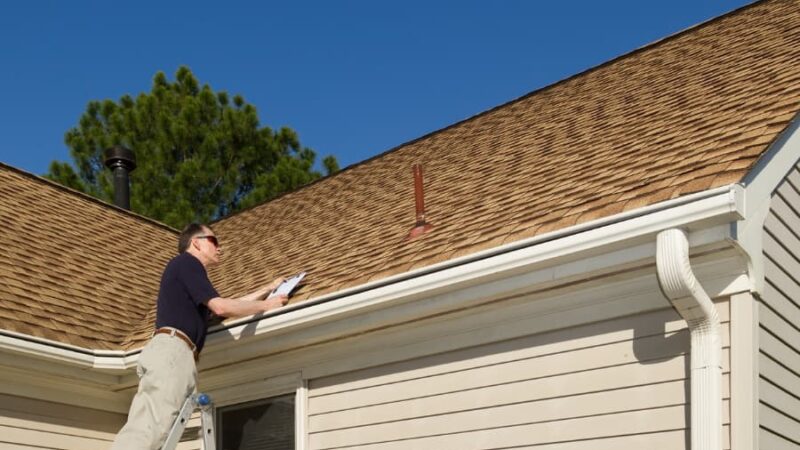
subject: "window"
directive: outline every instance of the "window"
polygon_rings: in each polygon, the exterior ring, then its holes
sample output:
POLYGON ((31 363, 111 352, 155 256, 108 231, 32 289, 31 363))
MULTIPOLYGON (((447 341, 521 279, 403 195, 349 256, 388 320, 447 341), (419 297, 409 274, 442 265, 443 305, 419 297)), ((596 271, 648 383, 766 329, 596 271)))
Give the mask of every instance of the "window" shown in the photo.
POLYGON ((295 450, 295 395, 291 394, 218 408, 216 412, 218 436, 219 441, 217 447, 221 450, 295 450))

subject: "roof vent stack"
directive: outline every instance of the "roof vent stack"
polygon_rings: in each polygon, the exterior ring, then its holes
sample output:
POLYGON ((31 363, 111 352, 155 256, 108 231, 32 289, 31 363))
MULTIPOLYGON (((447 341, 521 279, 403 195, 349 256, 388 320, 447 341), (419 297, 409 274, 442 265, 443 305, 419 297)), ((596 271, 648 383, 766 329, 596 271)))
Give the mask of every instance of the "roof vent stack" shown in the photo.
POLYGON ((105 150, 105 165, 113 171, 114 197, 114 202, 118 207, 130 210, 130 198, 129 173, 136 168, 135 156, 132 150, 126 148, 121 146, 115 146, 105 150))
POLYGON ((418 164, 415 164, 412 169, 414 177, 415 200, 416 212, 416 223, 414 228, 410 232, 408 236, 409 241, 429 231, 433 226, 426 222, 424 202, 423 177, 422 165, 418 164))

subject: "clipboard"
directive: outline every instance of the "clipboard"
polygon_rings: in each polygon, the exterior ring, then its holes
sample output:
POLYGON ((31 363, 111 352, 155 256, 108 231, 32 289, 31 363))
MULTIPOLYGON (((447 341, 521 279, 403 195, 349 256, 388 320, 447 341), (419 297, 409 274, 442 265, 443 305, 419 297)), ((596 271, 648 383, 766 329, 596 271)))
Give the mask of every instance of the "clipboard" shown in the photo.
POLYGON ((268 298, 278 295, 284 295, 289 296, 297 287, 300 282, 305 276, 307 272, 301 272, 288 278, 269 294, 268 298))

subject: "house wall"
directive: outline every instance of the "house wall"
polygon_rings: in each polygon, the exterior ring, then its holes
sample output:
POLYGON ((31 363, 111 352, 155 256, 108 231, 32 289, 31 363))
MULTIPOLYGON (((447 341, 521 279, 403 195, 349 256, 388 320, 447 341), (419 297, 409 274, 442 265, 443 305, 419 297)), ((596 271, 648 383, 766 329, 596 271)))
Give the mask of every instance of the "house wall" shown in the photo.
POLYGON ((766 219, 763 236, 765 267, 765 284, 759 307, 759 377, 758 384, 759 406, 759 433, 760 449, 796 449, 800 438, 800 371, 800 173, 796 166, 773 193, 769 214, 766 219))
POLYGON ((0 449, 39 449, 104 450, 108 448, 116 433, 124 423, 125 415, 85 408, 9 395, 0 394, 0 449))
MULTIPOLYGON (((468 306, 430 309, 432 302, 453 300, 453 292, 441 292, 383 308, 371 309, 290 333, 279 327, 265 332, 269 337, 250 343, 261 355, 244 359, 247 340, 226 342, 200 362, 200 389, 210 394, 218 408, 295 392, 297 449, 365 448, 446 449, 542 447, 546 449, 569 448, 688 448, 688 329, 658 288, 653 255, 655 243, 646 242, 637 247, 652 251, 616 270, 596 270, 590 278, 581 273, 557 286, 536 284, 536 280, 552 278, 553 272, 569 275, 570 261, 532 273, 517 273, 512 277, 466 287, 457 293, 471 296, 468 306), (408 319, 369 327, 370 321, 401 316, 408 319)), ((722 322, 724 448, 730 448, 730 296, 742 296, 749 291, 745 262, 738 250, 709 239, 707 247, 695 247, 691 267, 710 296, 716 299, 722 322)), ((718 234, 696 234, 694 238, 717 239, 718 234)), ((630 249, 622 249, 616 254, 630 254, 630 249)))
MULTIPOLYGON (((631 316, 585 324, 314 379, 308 383, 308 449, 455 449, 516 448, 536 445, 538 449, 607 449, 630 448, 667 449, 688 448, 688 390, 687 367, 689 340, 685 324, 672 309, 663 308, 631 316)), ((724 448, 730 448, 729 431, 729 305, 727 300, 717 303, 723 323, 723 398, 724 448)), ((495 328, 473 329, 474 334, 492 334, 495 328)))

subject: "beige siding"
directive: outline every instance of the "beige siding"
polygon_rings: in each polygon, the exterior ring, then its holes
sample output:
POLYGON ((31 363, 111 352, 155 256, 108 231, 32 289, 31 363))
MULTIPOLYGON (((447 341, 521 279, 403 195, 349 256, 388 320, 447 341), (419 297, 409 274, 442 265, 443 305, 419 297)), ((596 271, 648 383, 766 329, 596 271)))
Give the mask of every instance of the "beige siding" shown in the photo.
MULTIPOLYGON (((686 448, 688 439, 686 419, 688 331, 675 312, 664 310, 551 332, 312 380, 309 385, 309 449, 355 448, 360 449, 482 449, 499 448, 576 449, 633 448, 666 449, 686 448)), ((729 448, 729 376, 728 303, 717 303, 724 321, 724 398, 725 448, 729 448)))
POLYGON ((35 448, 83 450, 107 449, 115 434, 124 422, 124 415, 13 396, 0 394, 0 449, 18 449, 35 448))
POLYGON ((765 222, 764 247, 766 282, 759 310, 759 375, 759 402, 760 447, 767 449, 800 449, 800 356, 800 173, 796 167, 778 188, 772 198, 770 213, 765 222))
POLYGON ((203 448, 202 439, 202 430, 201 415, 200 411, 195 411, 187 423, 179 443, 176 448, 176 450, 200 450, 203 448))

